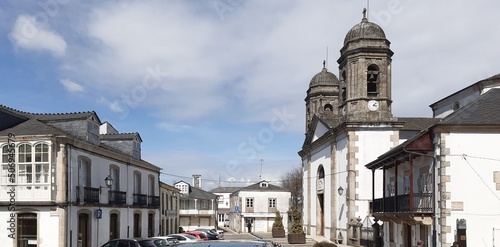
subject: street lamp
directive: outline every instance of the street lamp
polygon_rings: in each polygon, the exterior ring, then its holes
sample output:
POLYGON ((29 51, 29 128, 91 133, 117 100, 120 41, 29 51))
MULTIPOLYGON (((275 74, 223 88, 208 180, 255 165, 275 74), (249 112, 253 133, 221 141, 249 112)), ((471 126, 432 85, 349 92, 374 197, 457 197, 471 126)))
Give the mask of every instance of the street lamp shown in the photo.
POLYGON ((105 180, 105 183, 106 187, 100 186, 99 190, 101 195, 102 192, 102 188, 109 188, 107 189, 111 188, 113 181, 113 180, 109 174, 104 180, 105 180))

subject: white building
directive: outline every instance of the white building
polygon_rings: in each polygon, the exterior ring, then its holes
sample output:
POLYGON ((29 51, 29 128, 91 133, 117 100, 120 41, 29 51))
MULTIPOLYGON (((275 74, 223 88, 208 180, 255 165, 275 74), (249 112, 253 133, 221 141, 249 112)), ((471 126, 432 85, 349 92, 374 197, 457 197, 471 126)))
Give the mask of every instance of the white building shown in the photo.
POLYGON ((373 197, 373 217, 383 221, 383 238, 384 246, 414 246, 417 240, 423 240, 426 246, 451 246, 456 240, 461 246, 500 246, 500 153, 497 149, 500 145, 500 116, 497 109, 500 104, 500 74, 476 83, 431 105, 435 116, 442 119, 407 141, 380 156, 365 166, 375 172, 383 172, 383 177, 373 180, 373 187, 377 188, 373 197))
POLYGON ((299 153, 302 161, 303 175, 303 219, 307 234, 324 238, 336 242, 356 246, 372 240, 370 223, 371 218, 372 189, 378 190, 382 187, 372 188, 372 180, 381 180, 383 173, 379 172, 372 173, 364 166, 383 153, 390 150, 435 122, 437 118, 397 118, 392 115, 392 52, 389 41, 381 27, 370 21, 364 16, 360 23, 353 26, 347 33, 337 61, 339 65, 339 78, 327 70, 324 63, 323 69, 311 79, 305 100, 306 108, 306 134, 303 146, 299 153), (364 228, 359 231, 365 222, 364 228))
POLYGON ((241 188, 242 187, 218 187, 208 191, 218 196, 218 211, 217 222, 219 227, 223 227, 231 221, 229 216, 230 214, 231 209, 230 204, 230 195, 241 188))
POLYGON ((160 181, 160 216, 161 214, 160 220, 161 224, 159 234, 161 236, 165 236, 169 234, 179 233, 179 208, 180 194, 180 190, 174 187, 164 183, 160 181))
POLYGON ((198 228, 217 228, 217 208, 218 204, 216 195, 201 189, 201 175, 193 175, 193 185, 183 181, 181 181, 174 183, 174 187, 180 190, 180 202, 179 219, 180 221, 179 226, 183 228, 186 231, 198 228))
POLYGON ((6 246, 28 246, 51 247, 80 246, 84 247, 99 246, 111 239, 121 237, 141 238, 158 234, 159 218, 159 174, 160 168, 142 160, 140 147, 141 139, 138 133, 119 134, 109 123, 101 123, 95 112, 59 114, 38 114, 22 112, 0 105, 0 147, 2 158, 0 204, 0 222, 10 222, 0 229, 0 241, 6 246))
POLYGON ((286 219, 288 219, 288 213, 290 206, 291 193, 281 187, 271 184, 266 181, 260 181, 260 182, 241 188, 230 195, 230 205, 231 209, 230 214, 230 228, 238 232, 248 232, 247 223, 251 222, 251 231, 256 232, 271 232, 276 214, 276 209, 280 212, 283 218, 283 223, 285 230, 289 227, 286 219))

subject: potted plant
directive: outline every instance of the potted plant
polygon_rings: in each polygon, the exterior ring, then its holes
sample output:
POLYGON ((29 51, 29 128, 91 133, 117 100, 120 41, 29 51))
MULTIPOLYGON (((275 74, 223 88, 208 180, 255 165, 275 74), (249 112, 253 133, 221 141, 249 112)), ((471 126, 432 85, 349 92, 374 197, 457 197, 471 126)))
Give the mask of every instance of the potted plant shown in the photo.
POLYGON ((273 224, 272 227, 272 237, 275 238, 284 238, 285 236, 285 232, 282 220, 282 217, 279 211, 278 210, 274 213, 276 213, 275 219, 273 224))
POLYGON ((288 243, 293 244, 305 244, 306 242, 305 238, 305 234, 302 227, 301 220, 301 213, 296 209, 295 208, 292 212, 292 225, 290 230, 288 234, 288 243))

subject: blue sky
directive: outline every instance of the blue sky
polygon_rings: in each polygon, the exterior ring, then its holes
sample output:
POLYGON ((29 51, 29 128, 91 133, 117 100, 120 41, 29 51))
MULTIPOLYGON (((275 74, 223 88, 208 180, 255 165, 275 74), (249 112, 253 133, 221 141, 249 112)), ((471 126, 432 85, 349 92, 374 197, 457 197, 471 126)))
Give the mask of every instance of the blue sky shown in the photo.
MULTIPOLYGON (((280 175, 300 165, 299 151, 304 138, 305 95, 310 79, 321 70, 323 60, 327 59, 327 69, 338 75, 337 59, 345 35, 351 27, 360 22, 366 1, 340 0, 295 1, 289 0, 241 0, 87 1, 65 0, 17 1, 11 0, 0 2, 0 73, 1 77, 0 104, 23 111, 45 113, 96 111, 101 120, 109 122, 122 133, 139 132, 144 141, 142 147, 143 159, 163 168, 162 182, 171 183, 180 180, 190 181, 191 174, 202 174, 204 189, 214 188, 220 178, 224 187, 245 184, 225 181, 252 182, 258 181, 262 164, 262 179, 277 181, 280 175)), ((431 116, 429 105, 446 96, 479 80, 499 73, 500 35, 496 26, 500 2, 493 0, 466 1, 396 0, 370 2, 369 19, 383 28, 394 52, 392 68, 393 115, 398 116, 431 116)))

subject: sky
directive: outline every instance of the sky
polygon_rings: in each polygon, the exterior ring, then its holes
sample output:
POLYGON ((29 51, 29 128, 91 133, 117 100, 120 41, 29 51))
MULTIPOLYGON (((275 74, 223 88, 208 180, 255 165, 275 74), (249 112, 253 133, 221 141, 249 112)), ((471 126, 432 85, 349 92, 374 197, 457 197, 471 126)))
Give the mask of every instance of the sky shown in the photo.
POLYGON ((0 104, 22 111, 37 113, 61 113, 95 111, 102 122, 107 121, 122 133, 139 132, 142 139, 142 158, 162 168, 160 180, 168 184, 182 180, 190 183, 194 174, 202 175, 202 188, 208 190, 218 186, 242 186, 264 179, 276 183, 282 175, 301 164, 298 154, 304 140, 305 126, 305 96, 311 78, 322 69, 324 59, 329 71, 339 75, 337 63, 346 33, 362 19, 362 9, 368 6, 368 19, 382 27, 394 53, 392 64, 392 110, 395 117, 433 117, 429 105, 475 82, 499 73, 500 37, 498 15, 500 0, 467 0, 381 0, 377 1, 355 0, 155 0, 147 1, 7 0, 0 3, 0 104))

